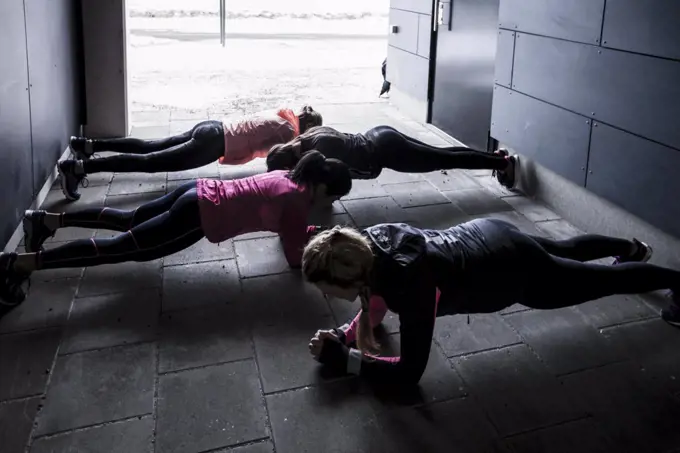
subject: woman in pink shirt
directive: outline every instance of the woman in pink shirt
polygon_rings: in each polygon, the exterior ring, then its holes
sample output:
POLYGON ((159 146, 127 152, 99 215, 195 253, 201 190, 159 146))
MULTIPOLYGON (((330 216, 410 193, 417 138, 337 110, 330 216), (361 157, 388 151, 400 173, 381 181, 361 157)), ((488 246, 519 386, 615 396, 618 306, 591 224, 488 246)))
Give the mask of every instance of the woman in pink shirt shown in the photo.
POLYGON ((279 233, 288 263, 294 268, 300 265, 303 246, 317 227, 308 227, 307 220, 311 208, 316 205, 327 205, 350 192, 352 182, 349 170, 345 164, 334 159, 327 159, 319 153, 308 153, 292 171, 277 171, 235 180, 200 179, 183 185, 167 195, 129 211, 106 208, 90 208, 68 213, 48 213, 44 211, 27 211, 24 221, 25 246, 28 253, 0 253, 0 315, 22 302, 25 296, 22 286, 32 272, 47 269, 91 266, 132 261, 149 261, 173 254, 189 247, 205 237, 212 243, 222 242, 241 234, 259 231, 271 231, 279 233), (95 238, 76 240, 48 250, 42 250, 42 243, 60 227, 77 227, 107 229, 122 232, 113 238, 95 238))
POLYGON ((310 128, 322 124, 322 116, 310 106, 303 106, 299 114, 288 108, 265 112, 233 121, 202 121, 188 131, 178 135, 158 140, 145 140, 134 138, 102 139, 89 139, 81 137, 71 137, 70 147, 75 159, 64 160, 58 164, 62 190, 68 200, 77 200, 81 197, 77 188, 88 174, 104 172, 116 172, 121 173, 136 172, 147 173, 183 171, 207 165, 217 160, 224 165, 240 165, 259 157, 265 157, 273 145, 288 142, 310 128), (96 153, 105 151, 122 153, 114 156, 91 159, 96 153))

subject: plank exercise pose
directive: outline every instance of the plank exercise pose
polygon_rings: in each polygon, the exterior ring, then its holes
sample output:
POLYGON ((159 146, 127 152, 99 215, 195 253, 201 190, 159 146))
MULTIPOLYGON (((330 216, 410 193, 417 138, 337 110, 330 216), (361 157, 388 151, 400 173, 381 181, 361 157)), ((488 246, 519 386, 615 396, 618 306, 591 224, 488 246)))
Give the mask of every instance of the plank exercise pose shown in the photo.
POLYGON ((54 214, 43 211, 27 211, 24 222, 26 253, 0 253, 0 316, 23 301, 25 297, 23 285, 31 273, 45 269, 92 266, 131 261, 150 261, 184 250, 205 237, 212 243, 220 243, 238 235, 258 231, 279 232, 288 263, 294 268, 300 265, 303 246, 315 231, 315 227, 308 227, 307 218, 313 206, 326 206, 350 192, 352 182, 348 169, 342 162, 326 158, 319 153, 309 153, 293 170, 260 174, 241 179, 227 181, 200 179, 184 184, 169 194, 129 211, 106 208, 90 208, 75 212, 54 214), (47 250, 42 250, 42 243, 60 227, 78 227, 107 229, 122 232, 113 238, 94 238, 78 240, 47 250))
POLYGON ((661 317, 671 324, 680 325, 680 272, 643 262, 650 257, 651 249, 643 242, 596 235, 584 235, 560 241, 524 234, 511 224, 497 219, 478 219, 443 230, 418 229, 405 224, 380 224, 359 232, 350 228, 335 228, 319 233, 305 247, 302 260, 303 275, 326 295, 353 301, 360 296, 362 310, 350 324, 333 330, 319 330, 309 343, 310 352, 322 363, 338 372, 356 374, 385 383, 412 385, 418 383, 427 365, 436 316, 496 312, 517 303, 536 309, 554 309, 576 305, 615 294, 635 294, 668 289, 673 290, 671 308, 662 311, 661 317), (388 309, 399 314, 401 338, 401 357, 378 357, 372 328, 380 323, 388 309), (610 256, 619 257, 616 265, 601 265, 584 262, 610 256))
POLYGON ((514 188, 518 160, 516 156, 509 156, 506 150, 500 150, 495 153, 482 152, 465 147, 440 147, 432 146, 407 136, 391 127, 382 125, 375 127, 362 134, 343 133, 327 126, 314 127, 287 143, 274 146, 267 157, 267 166, 270 171, 292 168, 303 155, 311 150, 317 150, 328 157, 343 161, 349 166, 355 179, 372 179, 378 177, 383 168, 409 173, 422 173, 450 169, 491 169, 501 185, 508 188, 514 188))
POLYGON ((266 112, 232 121, 201 121, 190 130, 178 135, 157 140, 145 140, 134 138, 104 139, 90 139, 72 136, 70 146, 75 159, 62 161, 58 165, 62 189, 67 199, 76 200, 80 198, 78 191, 79 185, 88 174, 104 172, 116 172, 120 173, 135 172, 149 173, 182 171, 201 167, 217 161, 225 165, 237 165, 244 164, 258 157, 265 157, 273 145, 287 142, 308 129, 322 124, 322 116, 310 106, 304 106, 298 114, 289 109, 266 112), (96 153, 106 151, 122 153, 114 156, 91 159, 96 153))

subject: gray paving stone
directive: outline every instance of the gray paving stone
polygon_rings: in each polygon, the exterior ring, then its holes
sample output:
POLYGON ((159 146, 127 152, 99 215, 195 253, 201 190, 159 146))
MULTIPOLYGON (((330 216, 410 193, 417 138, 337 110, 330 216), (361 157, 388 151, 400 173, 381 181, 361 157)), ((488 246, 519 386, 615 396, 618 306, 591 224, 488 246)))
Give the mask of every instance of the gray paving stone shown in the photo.
POLYGON ((478 215, 494 213, 502 211, 513 211, 513 207, 503 200, 492 195, 487 191, 483 189, 472 189, 470 190, 461 190, 444 192, 445 196, 468 215, 478 215))
POLYGON ((483 187, 493 195, 502 198, 520 196, 519 192, 514 192, 509 190, 505 188, 499 184, 496 178, 491 176, 491 171, 487 170, 485 175, 482 171, 480 176, 475 176, 475 180, 483 187))
POLYGON ((65 242, 68 242, 81 239, 88 239, 94 236, 96 230, 88 228, 68 227, 64 228, 61 228, 56 231, 54 237, 48 238, 45 242, 44 248, 48 249, 60 246, 65 242))
POLYGON ((252 360, 238 362, 163 375, 159 379, 156 451, 160 453, 179 452, 188 452, 197 453, 263 438, 267 435, 266 422, 266 412, 262 402, 256 366, 252 360))
POLYGON ((51 437, 38 439, 32 444, 31 453, 149 453, 153 451, 153 442, 154 420, 150 415, 140 419, 129 420, 51 437))
POLYGON ((466 175, 464 172, 457 170, 443 170, 426 174, 426 179, 439 190, 443 192, 450 191, 468 190, 477 189, 482 189, 481 185, 477 183, 475 179, 466 175))
POLYGON ((568 222, 562 219, 559 220, 551 220, 538 223, 537 227, 555 239, 560 240, 571 238, 585 233, 568 222))
POLYGON ((532 222, 539 222, 553 220, 559 220, 560 216, 555 213, 551 210, 543 205, 528 198, 523 196, 516 197, 508 197, 505 201, 513 207, 518 212, 523 215, 532 222))
MULTIPOLYGON (((106 206, 114 209, 127 210, 133 211, 144 204, 157 200, 165 195, 165 190, 158 190, 154 191, 118 195, 112 194, 107 195, 105 202, 106 206)), ((142 181, 144 178, 144 174, 139 177, 142 181)))
POLYGON ((74 354, 59 357, 54 368, 43 411, 39 417, 35 435, 43 435, 151 413, 153 405, 155 361, 154 346, 149 344, 134 346, 128 346, 74 354))
POLYGON ((602 330, 604 334, 613 344, 618 346, 645 369, 645 373, 661 384, 666 386, 671 392, 680 392, 680 360, 678 360, 678 352, 680 348, 680 331, 657 318, 651 320, 623 325, 602 330))
POLYGON ((218 170, 220 175, 220 179, 225 180, 230 180, 243 178, 267 172, 266 162, 265 159, 256 159, 243 165, 231 166, 233 165, 218 165, 218 170))
POLYGON ((167 173, 115 173, 112 181, 108 195, 121 195, 152 192, 164 192, 166 188, 167 177, 167 173))
POLYGON ((168 181, 181 180, 193 180, 201 178, 214 179, 219 179, 220 175, 218 167, 216 163, 211 163, 211 164, 201 167, 194 169, 187 170, 183 171, 173 172, 168 172, 167 179, 168 177, 168 181))
POLYGON ((493 426, 489 421, 474 399, 467 397, 443 402, 419 408, 417 412, 421 418, 420 423, 429 425, 429 429, 426 435, 433 434, 440 439, 440 449, 435 451, 446 451, 466 453, 508 453, 493 426))
POLYGON ((630 363, 619 363, 571 375, 564 378, 564 389, 568 389, 584 404, 600 423, 605 433, 623 448, 612 451, 641 452, 666 451, 680 444, 680 432, 677 428, 677 420, 680 420, 680 404, 636 366, 630 363))
POLYGON ((74 303, 66 328, 59 354, 65 354, 88 350, 154 340, 157 332, 158 316, 161 306, 161 302, 159 289, 137 291, 130 293, 119 293, 86 298, 78 298, 74 303))
POLYGON ((424 174, 416 174, 397 172, 393 170, 387 169, 383 169, 377 179, 378 184, 382 185, 389 184, 394 184, 408 182, 420 181, 424 179, 424 174))
POLYGON ((470 315, 468 325, 468 315, 447 316, 438 318, 435 327, 435 337, 448 357, 463 355, 485 350, 498 348, 514 344, 521 343, 521 339, 503 320, 498 314, 480 314, 478 315, 470 315))
POLYGON ((0 394, 0 401, 42 394, 44 392, 48 377, 59 343, 61 335, 59 328, 51 328, 20 333, 8 334, 0 336, 0 394))
POLYGON ((162 308, 164 312, 210 305, 220 305, 239 302, 241 290, 238 271, 235 260, 225 260, 168 267, 163 270, 163 291, 162 308))
POLYGON ((244 241, 254 239, 267 238, 274 237, 278 237, 278 233, 267 231, 259 231, 261 232, 256 232, 244 234, 238 236, 233 239, 235 241, 244 241))
POLYGON ((654 318, 658 316, 655 312, 640 299, 635 296, 616 295, 585 303, 575 307, 577 311, 583 314, 588 322, 595 327, 599 328, 645 319, 654 318))
POLYGON ((414 219, 410 223, 415 226, 423 228, 438 229, 446 229, 467 221, 472 219, 453 203, 447 203, 438 205, 424 206, 405 209, 409 218, 414 219))
POLYGON ((402 444, 396 435, 396 430, 390 429, 387 418, 382 416, 379 405, 369 395, 358 393, 347 381, 267 396, 267 403, 277 453, 323 452, 328 453, 381 452, 404 452, 411 451, 408 446, 402 444), (313 413, 310 417, 310 407, 313 413))
POLYGON ((181 264, 197 263, 209 261, 226 260, 235 258, 235 254, 233 240, 228 240, 219 244, 211 243, 205 238, 194 245, 182 251, 168 256, 164 258, 164 266, 169 266, 181 264))
POLYGON ((88 267, 85 271, 79 288, 77 297, 88 297, 98 295, 135 291, 136 290, 159 287, 161 283, 161 271, 162 261, 160 260, 145 262, 129 262, 88 267))
POLYGON ((0 418, 3 422, 0 425, 0 444, 4 453, 23 453, 30 436, 34 419, 40 404, 40 398, 32 398, 23 400, 4 403, 0 403, 0 418))
POLYGON ((320 365, 311 356, 307 347, 310 340, 319 329, 329 329, 335 327, 330 316, 309 315, 305 313, 304 316, 290 321, 284 320, 273 325, 259 326, 255 328, 253 335, 264 393, 269 393, 296 388, 317 383, 321 380, 319 375, 320 365))
POLYGON ((66 320, 79 282, 75 279, 64 279, 49 283, 40 281, 33 282, 25 301, 0 319, 0 333, 15 332, 63 325, 66 320))
POLYGON ((549 372, 536 356, 524 344, 499 350, 484 352, 452 360, 456 369, 470 388, 470 392, 478 400, 501 435, 506 436, 583 417, 585 412, 582 406, 574 402, 574 398, 549 372))
MULTIPOLYGON (((437 401, 442 401, 461 397, 467 394, 464 383, 458 374, 454 370, 441 349, 433 342, 431 346, 427 367, 418 384, 419 390, 419 399, 423 400, 416 403, 431 403, 437 401)), ((393 334, 388 337, 387 341, 381 343, 381 355, 386 356, 400 356, 401 339, 399 334, 393 334)))
POLYGON ((66 199, 60 190, 51 190, 45 200, 40 208, 53 213, 78 211, 83 209, 97 207, 103 207, 105 199, 109 189, 108 185, 90 186, 86 188, 80 188, 81 198, 76 202, 72 202, 66 199))
POLYGON ((582 315, 570 308, 550 310, 535 310, 508 315, 503 318, 522 336, 525 341, 539 356, 553 373, 559 375, 599 366, 625 359, 622 350, 609 341, 594 328, 584 320, 582 315))
POLYGON ((601 427, 596 420, 588 418, 567 423, 511 437, 506 441, 515 453, 543 453, 547 452, 556 453, 606 453, 617 451, 617 447, 602 431, 601 427))
POLYGON ((220 363, 253 357, 253 353, 250 326, 250 320, 246 312, 247 307, 242 303, 235 303, 224 307, 196 309, 164 314, 160 321, 161 333, 161 339, 159 343, 159 372, 166 372, 220 363))
POLYGON ((387 196, 387 193, 383 187, 375 180, 358 180, 356 179, 352 181, 352 188, 349 194, 341 198, 344 205, 344 201, 381 197, 387 196))
POLYGON ((412 207, 432 205, 449 204, 449 200, 437 190, 427 181, 420 181, 416 182, 385 185, 383 187, 388 194, 396 201, 398 205, 405 208, 412 207))
POLYGON ((216 451, 215 453, 274 453, 274 447, 270 440, 265 441, 251 444, 239 447, 216 451))
POLYGON ((240 275, 244 278, 282 273, 291 270, 286 259, 281 241, 278 237, 271 237, 251 240, 247 241, 239 241, 235 242, 235 248, 240 275))
POLYGON ((383 197, 369 199, 342 201, 345 207, 357 226, 364 227, 382 223, 386 223, 409 222, 411 216, 410 212, 402 208, 390 197, 383 197))
POLYGON ((513 305, 504 309, 499 312, 497 312, 501 315, 506 315, 514 313, 526 311, 531 310, 531 308, 524 306, 520 304, 513 304, 513 305))

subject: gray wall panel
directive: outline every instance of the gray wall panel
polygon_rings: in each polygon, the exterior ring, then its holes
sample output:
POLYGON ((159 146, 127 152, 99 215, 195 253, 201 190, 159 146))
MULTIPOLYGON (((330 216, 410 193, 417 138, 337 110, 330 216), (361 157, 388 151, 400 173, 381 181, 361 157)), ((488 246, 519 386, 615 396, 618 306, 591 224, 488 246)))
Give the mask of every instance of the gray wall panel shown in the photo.
POLYGON ((13 233, 26 208, 30 205, 33 193, 33 182, 31 164, 30 110, 29 103, 27 61, 25 35, 24 5, 22 0, 1 0, 0 6, 0 188, 0 245, 4 246, 13 233))
POLYGON ((390 0, 390 7, 409 11, 418 12, 418 13, 431 15, 433 3, 433 0, 390 0))
POLYGON ((28 61, 30 72, 33 151, 34 193, 38 192, 66 147, 70 135, 78 132, 79 92, 76 59, 77 40, 76 31, 80 24, 75 23, 75 2, 71 0, 25 0, 28 52, 28 61), (59 114, 54 114, 57 107, 59 114))
POLYGON ((396 86, 403 92, 419 100, 423 101, 427 100, 429 69, 429 60, 388 45, 387 68, 387 79, 396 86))
POLYGON ((671 234, 680 237, 680 204, 677 197, 680 192, 680 180, 677 176, 677 172, 680 167, 680 152, 632 135, 605 125, 596 123, 592 133, 588 178, 586 188, 599 195, 613 202, 671 234))
POLYGON ((677 23, 680 18, 680 2, 676 0, 608 0, 606 4, 603 31, 603 46, 646 54, 669 58, 680 59, 680 28, 677 23))
POLYGON ((497 55, 495 62, 495 83, 505 86, 509 88, 511 85, 514 51, 515 39, 515 33, 505 30, 498 30, 497 55))
POLYGON ((604 5, 604 0, 500 0, 499 23, 501 28, 513 29, 519 31, 594 44, 599 43, 604 5))
POLYGON ((398 27, 397 33, 390 32, 388 36, 388 44, 401 49, 416 54, 418 49, 418 30, 419 14, 395 9, 390 9, 389 16, 390 29, 393 25, 398 27))
POLYGON ((590 121, 586 118, 499 86, 494 91, 491 132, 492 137, 535 160, 547 168, 580 185, 585 185, 585 168, 587 164, 590 129, 590 121))
POLYGON ((431 16, 427 15, 418 15, 418 37, 417 54, 426 58, 430 58, 430 48, 432 28, 432 20, 431 16))
POLYGON ((669 102, 669 100, 680 100, 680 64, 673 61, 536 36, 517 33, 513 74, 513 88, 530 95, 565 108, 674 147, 680 148, 680 128, 676 128, 676 121, 680 116, 680 102, 669 102))

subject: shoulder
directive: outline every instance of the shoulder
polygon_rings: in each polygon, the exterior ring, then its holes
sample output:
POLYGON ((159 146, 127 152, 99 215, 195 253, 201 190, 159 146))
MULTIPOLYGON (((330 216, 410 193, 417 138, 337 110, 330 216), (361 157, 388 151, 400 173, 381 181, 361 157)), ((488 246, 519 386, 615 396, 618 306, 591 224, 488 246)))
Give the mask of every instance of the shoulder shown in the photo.
POLYGON ((376 225, 365 229, 364 233, 382 254, 402 267, 406 267, 412 265, 416 262, 424 255, 425 249, 425 239, 420 230, 405 223, 390 223, 376 225))

